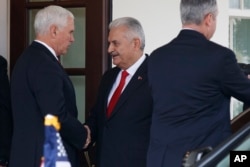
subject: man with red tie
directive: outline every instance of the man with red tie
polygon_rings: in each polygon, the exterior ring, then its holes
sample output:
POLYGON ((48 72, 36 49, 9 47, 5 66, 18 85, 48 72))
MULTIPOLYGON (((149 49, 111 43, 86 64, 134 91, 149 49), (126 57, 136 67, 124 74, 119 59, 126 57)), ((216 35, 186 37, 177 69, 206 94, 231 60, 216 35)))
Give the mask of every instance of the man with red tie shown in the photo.
POLYGON ((96 142, 97 150, 97 167, 146 167, 146 155, 149 142, 149 134, 151 122, 152 108, 153 103, 148 84, 147 73, 147 57, 144 53, 145 41, 144 33, 141 25, 136 19, 128 17, 122 17, 124 18, 119 18, 110 23, 110 30, 108 38, 109 44, 108 51, 112 58, 115 67, 107 71, 103 76, 101 81, 96 103, 91 111, 90 116, 86 123, 90 127, 92 136, 92 141, 96 142))

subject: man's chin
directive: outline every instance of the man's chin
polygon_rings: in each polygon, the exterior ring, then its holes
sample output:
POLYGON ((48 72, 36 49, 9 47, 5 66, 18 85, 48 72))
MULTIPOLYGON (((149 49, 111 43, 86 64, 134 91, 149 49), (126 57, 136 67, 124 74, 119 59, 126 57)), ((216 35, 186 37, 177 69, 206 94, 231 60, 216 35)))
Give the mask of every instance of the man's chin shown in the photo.
POLYGON ((113 64, 116 65, 118 64, 119 60, 115 58, 113 58, 112 61, 113 64))
POLYGON ((66 56, 67 54, 67 52, 63 52, 62 54, 61 52, 61 56, 66 56))

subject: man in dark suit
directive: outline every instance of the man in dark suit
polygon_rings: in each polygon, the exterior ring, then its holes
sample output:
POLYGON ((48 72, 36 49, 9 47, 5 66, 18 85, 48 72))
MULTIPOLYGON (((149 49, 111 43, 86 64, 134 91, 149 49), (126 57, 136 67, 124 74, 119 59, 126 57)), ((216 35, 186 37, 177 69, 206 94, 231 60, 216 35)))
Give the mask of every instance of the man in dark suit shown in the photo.
POLYGON ((209 146, 214 147, 230 136, 231 132, 230 119, 230 100, 231 96, 245 102, 250 102, 250 82, 244 75, 239 67, 234 53, 229 49, 210 41, 210 39, 214 33, 216 28, 216 20, 218 11, 216 0, 181 0, 180 8, 183 27, 178 36, 169 43, 153 51, 149 58, 148 69, 149 85, 152 89, 152 94, 154 101, 154 106, 148 155, 147 167, 180 167, 185 153, 191 150, 209 146))
POLYGON ((8 163, 10 151, 11 138, 12 134, 12 120, 11 111, 10 94, 9 79, 7 73, 7 62, 5 59, 5 58, 0 55, 0 137, 0 167, 6 167, 8 163))
POLYGON ((108 38, 109 44, 108 51, 113 60, 113 64, 117 66, 109 70, 104 74, 101 81, 96 103, 91 111, 90 116, 86 123, 90 128, 93 142, 96 141, 97 153, 97 167, 146 167, 146 155, 149 142, 149 134, 151 122, 152 108, 152 99, 148 85, 147 72, 147 56, 143 54, 145 43, 144 33, 140 23, 136 19, 128 17, 123 17, 115 20, 110 23, 110 30, 108 38), (109 110, 113 95, 121 77, 121 74, 126 70, 128 74, 125 83, 125 87, 113 109, 110 113, 106 112, 109 110))
POLYGON ((13 114, 14 128, 11 153, 10 162, 10 167, 24 166, 27 167, 36 167, 40 166, 41 158, 43 154, 44 134, 44 117, 48 114, 57 116, 61 125, 60 134, 69 159, 72 167, 78 167, 80 164, 78 151, 83 148, 86 143, 87 131, 77 118, 77 110, 74 87, 66 72, 60 64, 57 57, 66 53, 69 46, 74 40, 73 34, 74 30, 74 16, 70 11, 58 6, 48 6, 37 13, 34 23, 36 38, 26 50, 22 54, 15 65, 11 78, 11 94, 13 114))

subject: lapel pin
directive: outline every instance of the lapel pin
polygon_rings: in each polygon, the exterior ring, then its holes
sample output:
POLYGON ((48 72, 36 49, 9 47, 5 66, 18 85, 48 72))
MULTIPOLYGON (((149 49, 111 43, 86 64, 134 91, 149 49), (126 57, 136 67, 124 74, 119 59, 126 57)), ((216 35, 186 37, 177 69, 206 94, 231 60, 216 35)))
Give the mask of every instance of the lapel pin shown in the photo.
POLYGON ((138 80, 142 80, 142 77, 140 76, 138 76, 138 80))

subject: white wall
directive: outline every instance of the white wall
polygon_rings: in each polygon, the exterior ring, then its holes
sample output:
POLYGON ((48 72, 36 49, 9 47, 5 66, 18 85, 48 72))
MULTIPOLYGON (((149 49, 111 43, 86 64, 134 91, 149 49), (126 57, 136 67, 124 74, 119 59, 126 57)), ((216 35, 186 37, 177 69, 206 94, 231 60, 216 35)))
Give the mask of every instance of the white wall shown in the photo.
MULTIPOLYGON (((180 14, 179 10, 179 6, 180 0, 173 0, 169 1, 165 0, 113 0, 113 19, 120 17, 129 16, 137 18, 141 23, 144 29, 146 38, 146 43, 145 52, 149 54, 156 48, 168 42, 174 38, 179 32, 181 28, 180 14)), ((217 29, 212 39, 211 40, 228 47, 228 38, 229 34, 228 25, 228 1, 222 0, 224 1, 218 0, 217 3, 218 3, 219 13, 217 23, 217 29)))
MULTIPOLYGON (((181 28, 181 24, 179 10, 179 4, 180 0, 173 0, 169 1, 163 0, 113 0, 113 19, 120 17, 127 16, 131 16, 137 18, 141 23, 144 29, 146 37, 146 43, 145 52, 149 54, 156 48, 168 42, 176 36, 181 28)), ((229 31, 228 0, 218 0, 219 13, 218 18, 217 25, 217 29, 212 39, 210 39, 214 41, 228 47, 229 31)), ((9 39, 8 16, 9 18, 8 11, 8 0, 0 0, 0 32, 1 36, 0 41, 0 54, 4 56, 9 60, 9 53, 8 49, 9 45, 9 39)))
POLYGON ((8 0, 0 0, 0 36, 1 34, 0 41, 0 55, 1 55, 8 59, 8 44, 9 46, 8 37, 8 9, 7 11, 8 7, 7 6, 8 0))
MULTIPOLYGON (((180 0, 169 0, 171 1, 163 0, 113 0, 113 19, 120 17, 130 16, 138 19, 141 23, 144 29, 146 38, 146 42, 145 53, 150 54, 153 50, 162 45, 165 44, 174 38, 180 32, 181 26, 179 7, 180 0)), ((229 47, 229 0, 217 0, 219 12, 217 19, 217 28, 215 33, 211 40, 220 44, 226 47, 229 47)), ((230 111, 233 112, 233 110, 230 111)), ((230 115, 233 116, 233 114, 230 115)))

